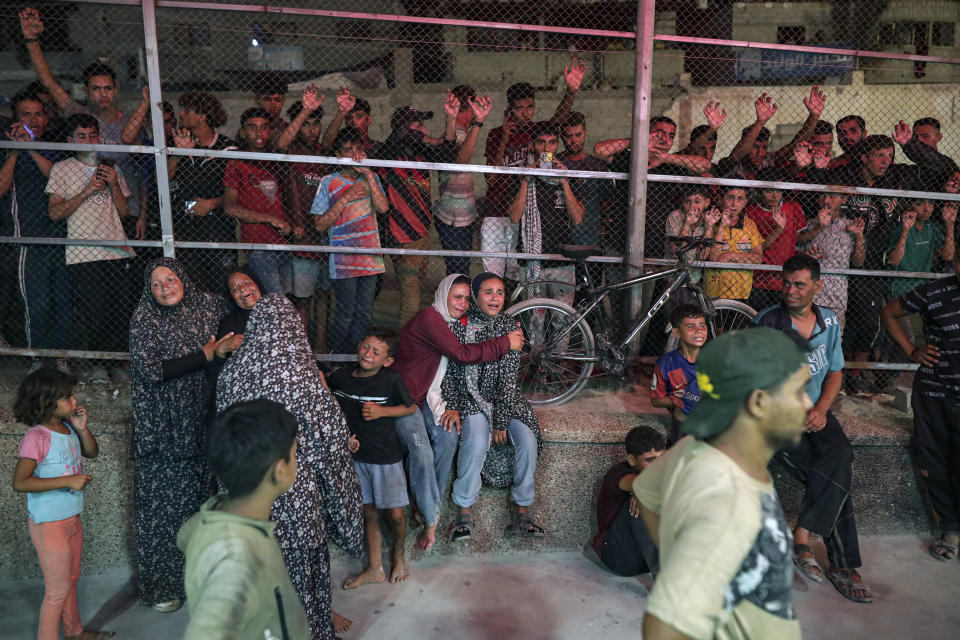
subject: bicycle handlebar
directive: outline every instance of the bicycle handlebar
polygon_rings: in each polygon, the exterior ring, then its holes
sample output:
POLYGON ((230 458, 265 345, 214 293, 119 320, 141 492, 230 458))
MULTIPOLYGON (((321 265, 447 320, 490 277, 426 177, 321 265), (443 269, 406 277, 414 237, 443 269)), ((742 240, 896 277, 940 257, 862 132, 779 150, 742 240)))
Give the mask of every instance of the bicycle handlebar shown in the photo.
POLYGON ((675 251, 675 255, 680 263, 686 264, 685 258, 686 252, 694 248, 703 247, 708 247, 717 244, 717 241, 701 236, 668 236, 669 241, 687 243, 675 251))

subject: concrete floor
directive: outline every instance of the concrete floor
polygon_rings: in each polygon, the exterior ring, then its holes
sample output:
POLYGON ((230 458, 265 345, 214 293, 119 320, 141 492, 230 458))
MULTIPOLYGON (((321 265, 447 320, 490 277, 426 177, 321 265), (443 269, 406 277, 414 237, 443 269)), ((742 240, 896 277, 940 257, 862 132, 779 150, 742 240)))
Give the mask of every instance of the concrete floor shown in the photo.
MULTIPOLYGON (((575 552, 455 558, 438 556, 411 564, 411 579, 403 585, 375 584, 350 592, 334 591, 335 609, 356 621, 343 638, 507 640, 515 638, 550 639, 639 638, 648 581, 615 577, 599 569, 586 554, 575 552)), ((863 554, 870 562, 861 572, 874 591, 874 605, 859 605, 843 600, 828 582, 818 585, 796 579, 794 592, 805 639, 922 638, 926 640, 953 640, 960 636, 960 562, 937 563, 926 554, 928 540, 915 537, 881 537, 861 539, 863 554)), ((80 597, 81 613, 90 628, 115 629, 118 640, 167 640, 181 637, 187 622, 186 607, 175 614, 159 614, 135 603, 127 572, 116 571, 81 579, 80 597)), ((3 621, 4 639, 23 640, 35 637, 36 616, 43 589, 41 581, 0 580, 0 617, 3 621)), ((335 561, 332 571, 335 585, 360 567, 358 563, 335 561)))

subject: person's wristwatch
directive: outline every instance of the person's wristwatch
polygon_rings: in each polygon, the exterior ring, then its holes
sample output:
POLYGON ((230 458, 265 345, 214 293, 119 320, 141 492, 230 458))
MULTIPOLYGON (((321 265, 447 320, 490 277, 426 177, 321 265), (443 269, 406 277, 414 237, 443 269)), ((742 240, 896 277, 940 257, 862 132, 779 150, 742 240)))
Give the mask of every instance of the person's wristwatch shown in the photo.
POLYGON ((481 129, 484 125, 484 123, 475 119, 471 121, 471 126, 475 126, 481 129))

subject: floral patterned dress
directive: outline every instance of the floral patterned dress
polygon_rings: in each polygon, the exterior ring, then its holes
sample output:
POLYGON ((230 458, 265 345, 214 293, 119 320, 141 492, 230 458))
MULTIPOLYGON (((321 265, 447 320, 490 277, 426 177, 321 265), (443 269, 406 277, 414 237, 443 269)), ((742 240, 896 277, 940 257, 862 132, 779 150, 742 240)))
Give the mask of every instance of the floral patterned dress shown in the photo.
POLYGON ((203 451, 207 412, 207 381, 204 369, 206 359, 201 349, 215 332, 222 316, 224 307, 222 299, 214 294, 198 292, 178 261, 170 258, 158 258, 145 267, 143 294, 130 322, 131 386, 133 417, 134 502, 139 596, 148 606, 184 597, 184 556, 176 546, 176 534, 180 527, 209 496, 211 486, 203 451), (165 267, 173 271, 183 283, 184 295, 177 305, 166 307, 157 303, 150 291, 150 275, 156 267, 165 267))
POLYGON ((334 640, 329 566, 328 539, 358 558, 362 556, 364 529, 359 481, 347 445, 349 429, 337 402, 323 384, 298 314, 287 297, 275 294, 262 297, 251 311, 242 346, 225 362, 217 383, 217 406, 220 411, 237 402, 263 397, 282 403, 298 420, 297 451, 298 473, 292 488, 276 500, 270 516, 276 523, 275 534, 292 581, 305 608, 314 640, 334 640))

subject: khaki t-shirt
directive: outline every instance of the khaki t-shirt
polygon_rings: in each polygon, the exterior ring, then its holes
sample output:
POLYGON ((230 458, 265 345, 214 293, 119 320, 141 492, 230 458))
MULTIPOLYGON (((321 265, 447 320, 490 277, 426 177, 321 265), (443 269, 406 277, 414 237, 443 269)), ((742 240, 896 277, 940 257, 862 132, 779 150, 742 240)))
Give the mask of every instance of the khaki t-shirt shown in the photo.
POLYGON ((792 537, 772 484, 760 482, 748 476, 732 459, 706 443, 687 436, 634 480, 633 490, 642 505, 661 516, 659 530, 661 571, 657 576, 646 610, 675 629, 697 640, 793 639, 802 637, 792 601, 792 537))

